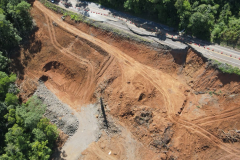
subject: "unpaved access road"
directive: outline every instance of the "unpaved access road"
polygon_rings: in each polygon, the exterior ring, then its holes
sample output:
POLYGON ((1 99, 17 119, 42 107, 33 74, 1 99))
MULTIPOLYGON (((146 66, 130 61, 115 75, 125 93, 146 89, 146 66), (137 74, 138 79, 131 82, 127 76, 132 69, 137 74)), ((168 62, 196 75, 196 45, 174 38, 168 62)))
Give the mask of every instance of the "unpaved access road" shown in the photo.
POLYGON ((65 145, 63 146, 62 151, 64 154, 63 158, 67 160, 77 160, 81 155, 82 151, 84 151, 90 144, 98 139, 99 132, 100 132, 97 119, 95 116, 97 113, 97 107, 100 107, 96 104, 91 104, 84 107, 82 107, 80 112, 73 112, 79 121, 79 127, 77 131, 73 136, 69 138, 65 145))
POLYGON ((186 121, 181 119, 180 117, 176 117, 174 108, 180 104, 176 99, 174 94, 169 94, 169 88, 176 91, 176 95, 182 95, 182 93, 176 89, 180 82, 179 82, 174 79, 169 75, 163 72, 142 64, 138 62, 115 47, 110 45, 103 41, 87 34, 68 24, 60 19, 59 16, 46 8, 39 2, 35 0, 34 5, 38 8, 44 13, 51 19, 55 21, 58 25, 72 33, 88 41, 89 41, 102 48, 109 49, 106 52, 112 55, 126 66, 133 69, 140 74, 156 88, 162 95, 164 99, 164 105, 167 110, 169 120, 175 123, 185 127, 188 129, 192 130, 202 136, 207 138, 211 142, 223 150, 236 157, 240 157, 240 151, 234 148, 229 145, 224 143, 219 139, 206 130, 195 124, 186 121), (165 80, 168 79, 168 81, 165 80))

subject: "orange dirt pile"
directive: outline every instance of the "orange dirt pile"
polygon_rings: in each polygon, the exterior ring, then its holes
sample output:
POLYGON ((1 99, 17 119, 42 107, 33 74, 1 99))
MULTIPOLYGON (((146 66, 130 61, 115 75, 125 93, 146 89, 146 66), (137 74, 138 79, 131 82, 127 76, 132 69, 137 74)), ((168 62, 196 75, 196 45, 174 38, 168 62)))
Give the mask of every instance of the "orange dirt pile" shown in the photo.
POLYGON ((48 10, 36 1, 31 12, 38 26, 30 45, 22 49, 20 55, 13 60, 15 69, 19 77, 18 84, 21 90, 20 96, 25 100, 33 93, 39 79, 45 82, 46 86, 62 100, 76 110, 80 110, 81 105, 96 102, 102 96, 110 115, 115 118, 132 134, 136 141, 136 145, 129 145, 125 140, 124 134, 119 137, 114 136, 109 138, 106 134, 98 142, 91 144, 87 150, 83 152, 83 159, 127 159, 127 151, 131 149, 134 159, 240 159, 239 133, 240 127, 240 111, 239 107, 240 101, 240 77, 235 75, 223 74, 213 67, 199 54, 190 49, 186 51, 168 51, 151 47, 116 36, 112 33, 106 32, 83 23, 75 23, 69 20, 65 22, 59 20, 61 16, 48 10), (107 154, 110 150, 114 151, 112 155, 107 154))

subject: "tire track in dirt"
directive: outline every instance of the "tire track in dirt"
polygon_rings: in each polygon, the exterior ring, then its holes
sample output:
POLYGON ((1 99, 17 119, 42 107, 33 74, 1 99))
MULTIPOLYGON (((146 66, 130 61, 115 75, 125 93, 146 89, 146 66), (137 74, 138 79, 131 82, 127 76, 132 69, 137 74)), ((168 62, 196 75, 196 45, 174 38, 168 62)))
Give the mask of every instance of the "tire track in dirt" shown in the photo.
POLYGON ((58 16, 54 13, 45 8, 40 2, 34 1, 34 5, 42 11, 49 14, 47 15, 53 19, 59 19, 58 24, 59 25, 71 32, 93 43, 98 46, 100 46, 103 48, 107 48, 112 51, 108 53, 112 55, 120 60, 125 60, 124 63, 129 66, 134 68, 138 73, 142 75, 158 89, 163 96, 164 97, 165 105, 168 111, 168 117, 171 121, 175 123, 183 126, 189 129, 190 129, 206 138, 220 148, 231 154, 236 155, 234 156, 240 157, 239 152, 239 151, 232 148, 228 145, 222 142, 216 137, 209 132, 200 127, 195 124, 182 120, 174 115, 174 110, 167 89, 165 89, 158 85, 158 84, 162 84, 162 83, 164 79, 155 75, 157 73, 162 73, 160 72, 155 70, 136 61, 132 58, 126 55, 117 48, 106 43, 94 37, 89 36, 89 35, 66 23, 61 21, 58 16))
POLYGON ((179 123, 178 124, 183 126, 201 135, 206 138, 220 148, 225 151, 231 154, 237 156, 235 157, 240 157, 239 152, 239 151, 231 147, 227 144, 225 144, 220 140, 212 134, 204 129, 196 125, 186 121, 180 119, 176 119, 175 122, 179 123))
MULTIPOLYGON (((194 132, 198 133, 214 143, 215 145, 224 150, 227 151, 227 152, 237 156, 240 157, 240 156, 235 154, 239 153, 239 151, 232 148, 228 145, 227 145, 222 142, 217 138, 209 132, 198 126, 189 122, 182 120, 174 115, 174 112, 172 107, 170 106, 172 105, 169 99, 169 95, 166 90, 162 89, 155 80, 158 79, 158 78, 151 75, 151 73, 153 69, 149 70, 145 70, 150 67, 146 66, 143 68, 141 67, 145 65, 134 64, 134 62, 129 65, 129 60, 127 64, 127 62, 125 62, 125 64, 135 68, 136 66, 136 71, 143 75, 146 79, 150 81, 163 95, 166 103, 169 107, 167 107, 168 113, 169 113, 168 116, 171 121, 174 122, 194 131, 194 132), (139 72, 140 68, 142 72, 139 72), (150 74, 151 76, 149 76, 150 74)), ((160 83, 161 85, 161 80, 160 83)), ((128 60, 124 60, 126 61, 128 60)))
POLYGON ((98 72, 97 74, 96 81, 102 76, 109 67, 113 61, 114 59, 114 57, 113 56, 109 56, 109 57, 105 62, 101 68, 98 72))
MULTIPOLYGON (((46 14, 44 14, 45 16, 48 27, 50 38, 52 43, 54 47, 65 55, 72 59, 73 60, 84 65, 88 66, 89 69, 90 67, 90 71, 91 75, 89 74, 87 74, 87 85, 83 86, 82 87, 81 85, 82 89, 79 89, 79 91, 85 88, 86 91, 87 89, 87 88, 93 84, 94 80, 94 74, 95 74, 93 66, 90 61, 81 57, 80 57, 73 53, 63 47, 57 42, 55 33, 54 28, 50 20, 46 14), (69 54, 66 54, 67 53, 69 54)), ((87 97, 91 96, 86 93, 84 96, 87 97)))
MULTIPOLYGON (((93 67, 90 63, 89 61, 90 66, 89 64, 88 66, 88 60, 84 59, 85 58, 80 58, 80 56, 78 56, 71 52, 67 49, 63 47, 57 42, 54 28, 49 18, 48 19, 49 23, 47 24, 50 24, 50 29, 52 34, 53 40, 55 43, 59 48, 61 52, 64 51, 62 52, 66 52, 74 57, 75 57, 79 59, 84 62, 81 64, 85 64, 87 66, 91 68, 90 74, 91 72, 92 74, 90 77, 88 73, 87 76, 88 74, 87 81, 87 85, 79 87, 82 88, 83 91, 84 87, 86 88, 86 86, 90 86, 91 84, 91 80, 93 79, 94 75, 94 71, 93 67)), ((73 92, 74 95, 78 95, 77 94, 73 92)), ((86 98, 86 93, 85 96, 86 98)), ((46 15, 45 16, 46 18, 46 15)))
MULTIPOLYGON (((204 129, 196 125, 186 121, 180 119, 180 118, 173 115, 173 108, 170 106, 172 105, 169 101, 169 94, 165 91, 167 90, 161 89, 161 87, 155 81, 156 78, 147 76, 146 73, 146 70, 145 72, 145 74, 144 71, 141 73, 144 73, 145 75, 143 76, 145 77, 158 89, 162 90, 162 92, 165 98, 164 98, 167 102, 167 104, 171 107, 167 107, 167 108, 170 113, 168 116, 171 121, 176 123, 177 124, 181 125, 189 129, 190 129, 206 138, 210 141, 214 143, 215 145, 229 153, 230 153, 239 157, 240 157, 240 156, 236 154, 239 154, 239 151, 230 147, 229 145, 225 144, 220 140, 212 134, 204 129)), ((151 71, 147 71, 148 75, 150 75, 151 71)), ((140 68, 140 66, 137 67, 140 68)))
MULTIPOLYGON (((94 77, 94 68, 90 61, 82 57, 78 56, 74 53, 65 48, 60 45, 56 39, 55 30, 52 23, 51 24, 49 17, 48 19, 50 23, 49 23, 52 30, 52 32, 50 32, 54 35, 52 36, 55 43, 63 52, 67 52, 68 53, 75 58, 76 58, 83 62, 82 64, 84 64, 90 67, 91 68, 92 78, 94 77)), ((45 16, 46 18, 46 15, 45 16)))
POLYGON ((194 122, 196 124, 200 125, 204 125, 210 123, 216 122, 218 121, 225 120, 233 118, 237 116, 240 116, 240 108, 236 108, 234 109, 225 111, 225 112, 218 115, 206 117, 199 119, 192 120, 192 122, 194 122))
MULTIPOLYGON (((51 24, 50 20, 46 15, 45 13, 44 16, 45 16, 48 28, 51 41, 51 42, 55 48, 68 57, 77 62, 78 62, 77 59, 73 58, 71 55, 70 53, 70 55, 66 54, 64 50, 61 46, 62 45, 58 44, 55 38, 55 34, 54 36, 53 31, 54 33, 53 29, 54 30, 52 26, 49 24, 51 24)), ((58 86, 58 88, 62 91, 66 93, 66 89, 65 88, 67 87, 63 86, 60 86, 58 85, 53 81, 51 82, 53 83, 57 86, 58 86)), ((82 60, 80 58, 80 63, 84 65, 86 65, 86 63, 81 63, 82 60)), ((89 79, 89 77, 86 78, 89 79)))
POLYGON ((74 40, 70 43, 66 49, 70 51, 70 50, 74 44, 75 44, 78 39, 79 38, 75 38, 75 40, 74 40))

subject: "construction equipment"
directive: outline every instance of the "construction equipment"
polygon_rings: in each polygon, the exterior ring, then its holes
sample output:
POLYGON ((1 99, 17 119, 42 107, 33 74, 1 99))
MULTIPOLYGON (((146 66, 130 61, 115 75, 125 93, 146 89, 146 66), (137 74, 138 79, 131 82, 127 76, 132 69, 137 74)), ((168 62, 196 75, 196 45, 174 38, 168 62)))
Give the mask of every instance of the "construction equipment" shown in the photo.
POLYGON ((184 30, 185 32, 185 29, 183 29, 183 30, 179 32, 179 36, 181 36, 185 34, 184 30))
POLYGON ((87 6, 87 3, 85 2, 77 2, 76 5, 76 7, 82 7, 83 5, 83 7, 87 6))
POLYGON ((67 7, 71 7, 72 6, 71 2, 68 2, 66 3, 65 4, 66 9, 67 7))

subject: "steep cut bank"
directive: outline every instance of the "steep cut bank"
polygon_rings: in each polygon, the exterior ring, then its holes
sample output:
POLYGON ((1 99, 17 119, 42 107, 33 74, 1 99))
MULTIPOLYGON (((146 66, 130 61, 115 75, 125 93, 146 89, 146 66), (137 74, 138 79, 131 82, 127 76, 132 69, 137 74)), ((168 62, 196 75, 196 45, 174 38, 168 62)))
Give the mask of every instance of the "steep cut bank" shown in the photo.
POLYGON ((112 116, 115 121, 131 133, 137 144, 136 148, 141 148, 141 152, 124 142, 124 135, 118 140, 119 135, 109 135, 101 137, 98 142, 86 149, 85 158, 89 157, 93 159, 102 158, 117 159, 120 155, 123 160, 129 155, 125 149, 131 150, 133 155, 139 159, 234 159, 238 159, 240 155, 239 144, 239 132, 240 124, 236 123, 240 118, 240 111, 239 107, 240 101, 239 91, 240 77, 235 75, 223 74, 213 66, 200 54, 191 49, 185 50, 166 50, 160 47, 149 46, 119 37, 113 34, 82 23, 68 23, 61 21, 60 16, 50 11, 36 1, 31 12, 38 26, 38 30, 35 34, 35 41, 41 41, 41 46, 31 59, 32 51, 28 48, 23 49, 19 57, 14 60, 20 63, 23 69, 16 67, 23 78, 18 81, 21 88, 20 94, 24 99, 33 92, 29 88, 33 83, 36 87, 38 79, 45 81, 45 85, 60 99, 77 112, 81 112, 81 106, 97 101, 99 97, 103 97, 107 118, 112 116), (110 146, 123 145, 119 153, 109 154, 110 146), (109 143, 103 147, 99 143, 109 143), (66 37, 66 41, 61 40, 66 37), (93 151, 97 151, 95 155, 93 151))

